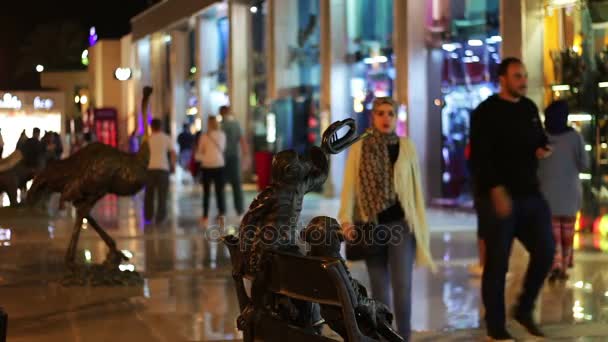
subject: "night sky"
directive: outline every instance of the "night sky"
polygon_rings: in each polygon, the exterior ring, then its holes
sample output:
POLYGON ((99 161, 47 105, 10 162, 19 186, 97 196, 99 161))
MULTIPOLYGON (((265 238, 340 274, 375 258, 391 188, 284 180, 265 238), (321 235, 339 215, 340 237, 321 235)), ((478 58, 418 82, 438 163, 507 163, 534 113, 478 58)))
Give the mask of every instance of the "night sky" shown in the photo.
MULTIPOLYGON (((16 70, 24 57, 22 51, 24 45, 35 29, 59 27, 64 24, 71 23, 82 29, 82 38, 85 45, 89 27, 95 26, 100 39, 109 38, 119 38, 130 31, 130 18, 159 0, 15 0, 2 0, 0 14, 0 89, 33 89, 39 86, 38 74, 33 71, 19 74, 16 70)), ((57 48, 49 47, 55 53, 62 54, 57 48)))

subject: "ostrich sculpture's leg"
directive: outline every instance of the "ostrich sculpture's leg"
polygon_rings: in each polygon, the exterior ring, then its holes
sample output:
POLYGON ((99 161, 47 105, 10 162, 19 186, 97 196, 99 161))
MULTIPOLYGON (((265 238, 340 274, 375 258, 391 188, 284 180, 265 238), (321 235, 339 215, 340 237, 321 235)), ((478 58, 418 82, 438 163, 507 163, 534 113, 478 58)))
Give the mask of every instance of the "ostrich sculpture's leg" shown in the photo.
POLYGON ((106 244, 110 250, 104 263, 111 268, 116 267, 123 261, 127 261, 129 260, 122 252, 117 249, 115 241, 112 238, 97 222, 91 215, 87 215, 86 217, 89 223, 103 240, 106 244))
POLYGON ((82 221, 85 215, 81 215, 79 210, 77 217, 73 230, 72 235, 69 246, 67 252, 65 261, 68 268, 74 270, 76 267, 75 259, 77 246, 81 229, 82 229, 82 221))
POLYGON ((89 213, 93 206, 93 204, 89 204, 86 202, 78 202, 80 203, 75 203, 77 215, 75 225, 74 223, 74 228, 66 256, 66 264, 70 269, 74 270, 76 267, 76 254, 79 237, 82 226, 83 219, 89 215, 89 213))

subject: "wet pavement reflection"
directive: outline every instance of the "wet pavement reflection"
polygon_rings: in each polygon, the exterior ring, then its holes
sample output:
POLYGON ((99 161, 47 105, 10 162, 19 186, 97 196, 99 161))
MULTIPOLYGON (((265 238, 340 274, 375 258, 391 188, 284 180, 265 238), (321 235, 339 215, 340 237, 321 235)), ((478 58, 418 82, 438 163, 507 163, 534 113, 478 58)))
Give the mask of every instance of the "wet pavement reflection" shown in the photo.
MULTIPOLYGON (((243 335, 235 328, 238 309, 227 251, 218 240, 222 232, 215 230, 204 230, 198 226, 198 218, 201 212, 199 188, 178 184, 171 199, 171 218, 166 224, 145 226, 141 216, 142 194, 129 198, 106 197, 95 209, 94 215, 102 226, 115 238, 119 248, 133 257, 122 267, 140 272, 144 279, 143 285, 135 287, 63 287, 60 282, 66 271, 63 262, 71 231, 74 214, 71 208, 48 217, 0 209, 0 304, 9 314, 9 341, 220 341, 241 339, 243 335)), ((480 295, 480 279, 468 274, 468 265, 476 262, 475 220, 470 214, 430 210, 433 254, 440 267, 435 275, 424 269, 416 269, 414 277, 413 315, 414 341, 467 341, 483 339, 483 311, 480 295)), ((595 235, 580 235, 576 242, 575 264, 566 283, 546 284, 538 304, 538 317, 553 340, 564 341, 608 340, 608 255, 602 251, 608 243, 595 235)), ((84 225, 77 255, 79 263, 101 263, 108 251, 95 233, 84 225)), ((519 290, 527 258, 521 246, 515 244, 507 286, 508 303, 512 303, 519 290)), ((303 223, 318 214, 335 215, 338 202, 311 195, 306 198, 302 217, 303 223)), ((353 275, 368 286, 369 282, 363 263, 350 263, 353 275)), ((239 218, 228 216, 228 225, 234 227, 239 218)), ((515 328, 514 333, 521 337, 524 333, 515 328)), ((249 191, 248 200, 255 194, 249 191)))

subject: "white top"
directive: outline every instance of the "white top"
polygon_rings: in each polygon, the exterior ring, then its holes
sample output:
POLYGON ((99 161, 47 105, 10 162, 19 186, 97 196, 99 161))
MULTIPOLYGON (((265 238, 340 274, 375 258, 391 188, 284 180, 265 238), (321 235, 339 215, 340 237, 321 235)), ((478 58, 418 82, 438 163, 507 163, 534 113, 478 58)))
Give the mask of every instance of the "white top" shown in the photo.
POLYGON ((170 169, 169 153, 175 151, 175 150, 170 137, 166 134, 161 132, 153 132, 149 138, 150 158, 148 168, 152 170, 160 170, 169 171, 170 169))
POLYGON ((225 166, 224 152, 226 147, 226 136, 224 132, 220 130, 215 130, 201 135, 199 140, 195 159, 201 163, 202 168, 217 168, 225 166))

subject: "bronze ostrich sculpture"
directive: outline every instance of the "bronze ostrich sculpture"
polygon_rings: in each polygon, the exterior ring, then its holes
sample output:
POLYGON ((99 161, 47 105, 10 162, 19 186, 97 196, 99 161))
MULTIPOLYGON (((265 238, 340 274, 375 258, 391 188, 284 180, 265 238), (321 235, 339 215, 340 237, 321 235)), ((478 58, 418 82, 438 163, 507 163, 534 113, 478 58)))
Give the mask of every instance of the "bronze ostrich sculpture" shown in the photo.
POLYGON ((96 203, 107 194, 115 194, 119 196, 130 196, 135 194, 143 188, 146 180, 150 151, 148 143, 148 121, 146 116, 149 100, 152 93, 152 87, 144 87, 142 103, 142 111, 144 115, 145 135, 139 151, 135 154, 123 152, 115 148, 99 143, 93 143, 85 147, 66 159, 58 161, 50 165, 35 178, 28 197, 28 203, 35 204, 52 192, 62 193, 60 202, 68 201, 74 205, 77 211, 77 216, 65 261, 70 270, 76 270, 75 256, 82 223, 85 218, 103 240, 109 248, 109 252, 103 264, 107 269, 116 269, 121 262, 129 259, 117 249, 115 241, 101 227, 91 215, 91 211, 96 203))
POLYGON ((0 195, 6 191, 11 206, 15 206, 18 204, 17 199, 17 190, 25 187, 26 183, 30 181, 34 177, 36 173, 43 169, 46 164, 45 155, 44 151, 25 149, 25 151, 17 150, 4 159, 0 159, 0 195))

